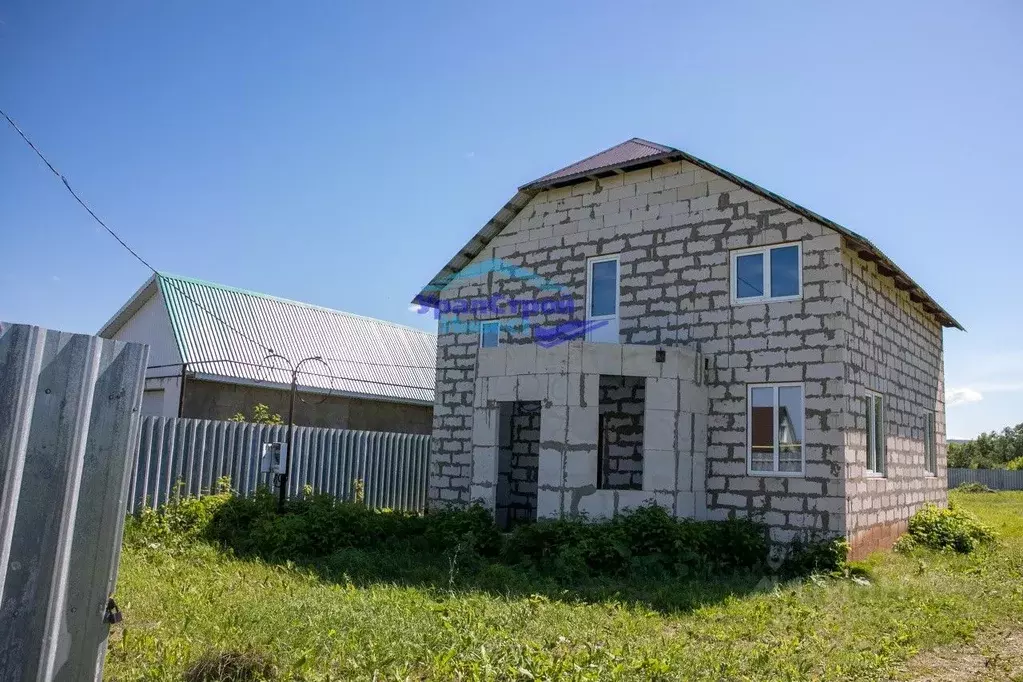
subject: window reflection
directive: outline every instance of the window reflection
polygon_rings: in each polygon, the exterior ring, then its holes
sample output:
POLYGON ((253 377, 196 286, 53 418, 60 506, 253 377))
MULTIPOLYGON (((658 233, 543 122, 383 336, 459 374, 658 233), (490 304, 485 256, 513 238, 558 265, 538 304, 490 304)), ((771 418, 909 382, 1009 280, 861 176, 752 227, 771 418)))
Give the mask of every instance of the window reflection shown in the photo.
POLYGON ((764 257, 762 253, 737 256, 736 262, 736 291, 737 298, 759 297, 764 295, 764 257))

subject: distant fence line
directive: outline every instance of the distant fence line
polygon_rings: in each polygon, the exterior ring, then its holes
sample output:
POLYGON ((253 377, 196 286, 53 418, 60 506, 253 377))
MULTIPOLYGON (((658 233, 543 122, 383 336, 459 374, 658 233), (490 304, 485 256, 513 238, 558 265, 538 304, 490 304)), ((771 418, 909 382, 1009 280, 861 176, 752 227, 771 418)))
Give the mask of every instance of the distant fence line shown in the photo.
MULTIPOLYGON (((180 486, 182 495, 205 495, 215 488, 217 480, 225 476, 230 477, 231 487, 243 496, 252 495, 258 487, 272 485, 272 473, 260 473, 261 445, 267 442, 286 442, 288 427, 237 422, 157 417, 150 416, 143 419, 139 449, 133 467, 127 512, 132 513, 146 505, 154 508, 168 501, 180 486)), ((340 499, 354 499, 356 479, 363 482, 365 504, 372 507, 417 511, 425 510, 430 436, 295 426, 288 481, 288 496, 295 496, 308 484, 317 492, 330 494, 340 499)))
POLYGON ((957 487, 964 483, 977 482, 997 490, 1023 490, 1023 470, 987 469, 948 468, 948 485, 950 489, 957 487))

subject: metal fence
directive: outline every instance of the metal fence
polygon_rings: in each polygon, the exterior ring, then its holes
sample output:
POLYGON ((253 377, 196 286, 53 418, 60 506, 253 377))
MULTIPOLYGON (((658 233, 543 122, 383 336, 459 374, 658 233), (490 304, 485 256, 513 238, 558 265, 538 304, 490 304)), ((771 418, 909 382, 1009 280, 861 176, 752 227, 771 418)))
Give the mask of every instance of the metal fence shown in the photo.
MULTIPOLYGON (((253 494, 258 487, 272 485, 271 474, 260 472, 261 446, 267 442, 286 442, 287 427, 236 422, 154 417, 146 417, 143 421, 139 448, 133 470, 128 512, 133 513, 145 504, 155 508, 177 494, 198 496, 211 492, 220 478, 229 476, 232 489, 245 496, 253 494)), ((316 492, 326 493, 341 499, 354 499, 356 480, 362 483, 365 503, 371 507, 423 512, 426 503, 429 436, 307 427, 295 427, 288 481, 288 496, 296 496, 307 484, 316 492)))
POLYGON ((1023 490, 1023 470, 1013 471, 1001 469, 984 469, 948 468, 948 485, 950 489, 954 488, 964 483, 977 482, 997 490, 1023 490))
POLYGON ((108 600, 114 590, 132 457, 138 446, 139 415, 148 350, 143 344, 126 343, 20 325, 0 325, 0 681, 100 680, 109 628, 117 609, 108 600))

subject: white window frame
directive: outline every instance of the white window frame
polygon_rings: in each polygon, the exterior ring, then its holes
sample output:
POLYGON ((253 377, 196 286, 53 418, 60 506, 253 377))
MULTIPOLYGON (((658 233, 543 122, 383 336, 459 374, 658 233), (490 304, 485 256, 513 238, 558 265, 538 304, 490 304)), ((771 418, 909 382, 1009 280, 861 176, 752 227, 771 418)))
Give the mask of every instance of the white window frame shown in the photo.
POLYGON ((805 388, 803 382, 776 382, 774 383, 763 383, 747 384, 746 405, 746 452, 747 475, 761 477, 804 477, 806 465, 805 455, 806 419, 805 388), (800 471, 779 471, 780 450, 778 440, 779 434, 778 430, 779 388, 796 387, 800 388, 803 414, 802 429, 800 436, 800 471), (773 411, 772 416, 773 442, 773 471, 753 471, 752 463, 752 391, 756 388, 773 388, 773 411))
POLYGON ((788 242, 774 245, 741 249, 732 251, 730 257, 730 272, 731 276, 730 291, 731 304, 740 305, 751 303, 776 302, 798 300, 802 298, 803 286, 803 273, 802 250, 801 242, 788 242), (794 295, 771 297, 771 289, 770 252, 780 248, 788 248, 795 246, 797 250, 798 293, 794 295), (764 296, 738 298, 738 281, 737 266, 739 257, 756 254, 763 254, 764 296))
POLYGON ((866 457, 865 466, 867 475, 871 477, 882 478, 886 477, 887 471, 887 426, 886 422, 887 406, 887 401, 884 395, 876 391, 866 390, 864 400, 866 407, 866 457), (876 453, 877 438, 876 434, 879 425, 880 427, 882 453, 876 453), (881 415, 876 414, 876 400, 881 399, 881 415), (873 428, 870 426, 873 421, 873 428))
POLYGON ((586 291, 585 310, 587 322, 607 320, 610 324, 597 329, 594 334, 588 329, 586 333, 586 341, 619 343, 620 335, 621 271, 620 254, 613 254, 588 258, 586 265, 586 291), (615 309, 613 315, 591 316, 591 307, 593 280, 592 271, 595 263, 614 261, 616 265, 616 282, 615 309), (613 334, 608 330, 613 327, 613 334), (606 341, 605 336, 610 337, 606 341))
POLYGON ((481 321, 479 328, 479 348, 485 348, 498 347, 501 345, 500 332, 500 320, 491 320, 489 321, 481 321), (484 327, 491 325, 496 326, 497 328, 497 345, 489 347, 483 345, 484 337, 484 327))
POLYGON ((937 476, 937 448, 936 425, 936 415, 934 411, 927 411, 924 416, 924 469, 927 476, 937 476))

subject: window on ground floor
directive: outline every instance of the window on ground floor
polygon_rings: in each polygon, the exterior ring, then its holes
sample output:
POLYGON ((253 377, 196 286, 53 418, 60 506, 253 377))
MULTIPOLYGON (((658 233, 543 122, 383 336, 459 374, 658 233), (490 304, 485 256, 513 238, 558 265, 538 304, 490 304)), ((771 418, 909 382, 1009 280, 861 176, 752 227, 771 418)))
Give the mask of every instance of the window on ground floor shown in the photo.
POLYGON ((927 474, 936 475, 937 471, 937 465, 935 415, 935 412, 926 412, 925 417, 924 440, 924 467, 927 474))
POLYGON ((799 384, 759 384, 748 386, 748 473, 753 474, 784 475, 801 475, 804 471, 804 405, 803 386, 799 384))
POLYGON ((869 474, 884 477, 886 469, 886 448, 885 407, 883 395, 868 390, 864 398, 866 415, 866 446, 867 456, 866 467, 869 474))

